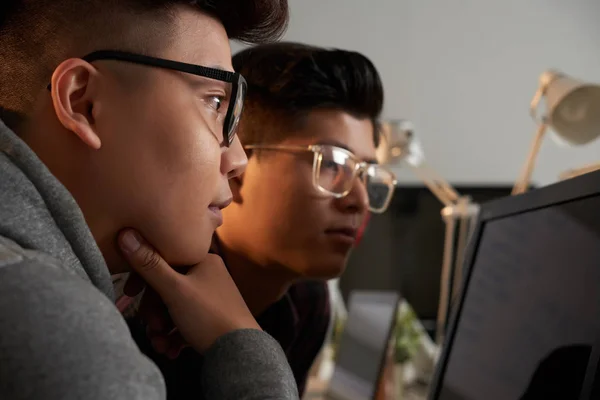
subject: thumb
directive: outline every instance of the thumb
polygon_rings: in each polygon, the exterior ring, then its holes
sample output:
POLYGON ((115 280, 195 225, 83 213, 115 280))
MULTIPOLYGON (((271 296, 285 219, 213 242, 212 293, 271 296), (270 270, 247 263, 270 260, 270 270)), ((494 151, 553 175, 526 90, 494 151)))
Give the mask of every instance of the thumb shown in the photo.
POLYGON ((133 230, 126 230, 121 232, 118 239, 119 245, 124 255, 132 269, 166 301, 172 291, 173 285, 177 285, 182 276, 168 265, 155 249, 150 246, 138 233, 133 230))

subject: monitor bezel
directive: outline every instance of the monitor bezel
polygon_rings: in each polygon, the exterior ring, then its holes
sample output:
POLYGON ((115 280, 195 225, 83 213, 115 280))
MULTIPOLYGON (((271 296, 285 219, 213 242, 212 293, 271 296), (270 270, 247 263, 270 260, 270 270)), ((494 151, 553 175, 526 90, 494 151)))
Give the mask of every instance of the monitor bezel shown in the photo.
MULTIPOLYGON (((465 252, 464 265, 464 278, 457 303, 451 312, 447 331, 435 372, 432 379, 428 399, 437 400, 440 394, 453 343, 470 281, 479 243, 486 224, 494 220, 583 199, 594 196, 600 195, 600 171, 595 171, 587 174, 527 192, 521 195, 505 197, 485 203, 481 207, 477 222, 465 252)), ((587 379, 588 369, 580 400, 584 400, 584 393, 588 393, 586 385, 594 384, 587 379)))

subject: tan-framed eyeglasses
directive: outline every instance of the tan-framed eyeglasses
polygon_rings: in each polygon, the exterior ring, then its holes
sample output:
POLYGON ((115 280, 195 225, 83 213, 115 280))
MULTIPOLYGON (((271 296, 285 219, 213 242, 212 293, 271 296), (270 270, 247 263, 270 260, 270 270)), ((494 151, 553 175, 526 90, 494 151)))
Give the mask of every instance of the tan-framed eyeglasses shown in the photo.
POLYGON ((304 151, 314 152, 313 165, 313 185, 320 192, 338 198, 345 197, 350 193, 357 178, 361 179, 367 190, 370 212, 381 213, 385 212, 391 201, 397 181, 393 173, 380 165, 359 160, 353 153, 343 148, 332 145, 321 144, 309 146, 277 144, 271 145, 251 144, 243 147, 248 150, 266 150, 299 152, 304 151))

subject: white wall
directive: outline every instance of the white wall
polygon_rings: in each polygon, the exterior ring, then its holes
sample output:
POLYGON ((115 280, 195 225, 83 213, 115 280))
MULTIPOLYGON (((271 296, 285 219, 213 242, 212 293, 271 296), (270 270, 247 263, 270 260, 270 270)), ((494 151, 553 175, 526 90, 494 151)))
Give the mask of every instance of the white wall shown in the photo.
MULTIPOLYGON (((386 92, 385 118, 407 118, 414 121, 430 164, 454 183, 512 183, 520 170, 536 128, 528 115, 529 103, 537 87, 538 75, 547 68, 557 68, 575 77, 600 82, 600 0, 290 0, 291 23, 285 39, 318 45, 357 50, 371 58, 381 72, 386 92)), ((600 160, 600 141, 585 148, 561 148, 548 139, 542 148, 533 180, 540 184, 554 181, 562 170, 600 160)), ((398 171, 402 180, 414 182, 415 178, 408 171, 398 171)), ((234 52, 241 47, 234 44, 234 52)))

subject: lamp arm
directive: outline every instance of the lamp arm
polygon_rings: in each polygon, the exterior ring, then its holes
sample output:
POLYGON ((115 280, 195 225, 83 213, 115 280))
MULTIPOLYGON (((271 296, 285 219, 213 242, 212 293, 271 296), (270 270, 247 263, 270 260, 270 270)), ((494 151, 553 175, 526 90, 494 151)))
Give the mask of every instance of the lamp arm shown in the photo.
POLYGON ((450 206, 456 203, 460 196, 438 173, 423 163, 419 165, 408 164, 413 171, 444 206, 450 206))
POLYGON ((547 128, 547 124, 544 122, 540 122, 535 136, 534 137, 529 153, 521 173, 512 190, 512 195, 516 195, 524 193, 529 185, 535 161, 541 145, 543 137, 547 128))
POLYGON ((541 100, 545 93, 545 86, 541 85, 540 85, 537 90, 530 104, 530 115, 535 121, 539 123, 541 122, 538 118, 538 117, 537 113, 539 104, 541 100))
POLYGON ((543 138, 548 126, 547 118, 543 116, 539 118, 537 114, 539 104, 542 98, 546 93, 548 85, 559 76, 557 73, 550 71, 546 71, 540 78, 540 82, 537 90, 530 104, 530 115, 537 124, 538 128, 531 145, 529 153, 520 175, 515 184, 512 191, 512 195, 516 195, 524 193, 529 185, 534 166, 543 138))
POLYGON ((582 167, 568 170, 563 172, 559 175, 559 180, 564 180, 569 179, 585 174, 595 171, 600 170, 600 162, 586 165, 582 167))

